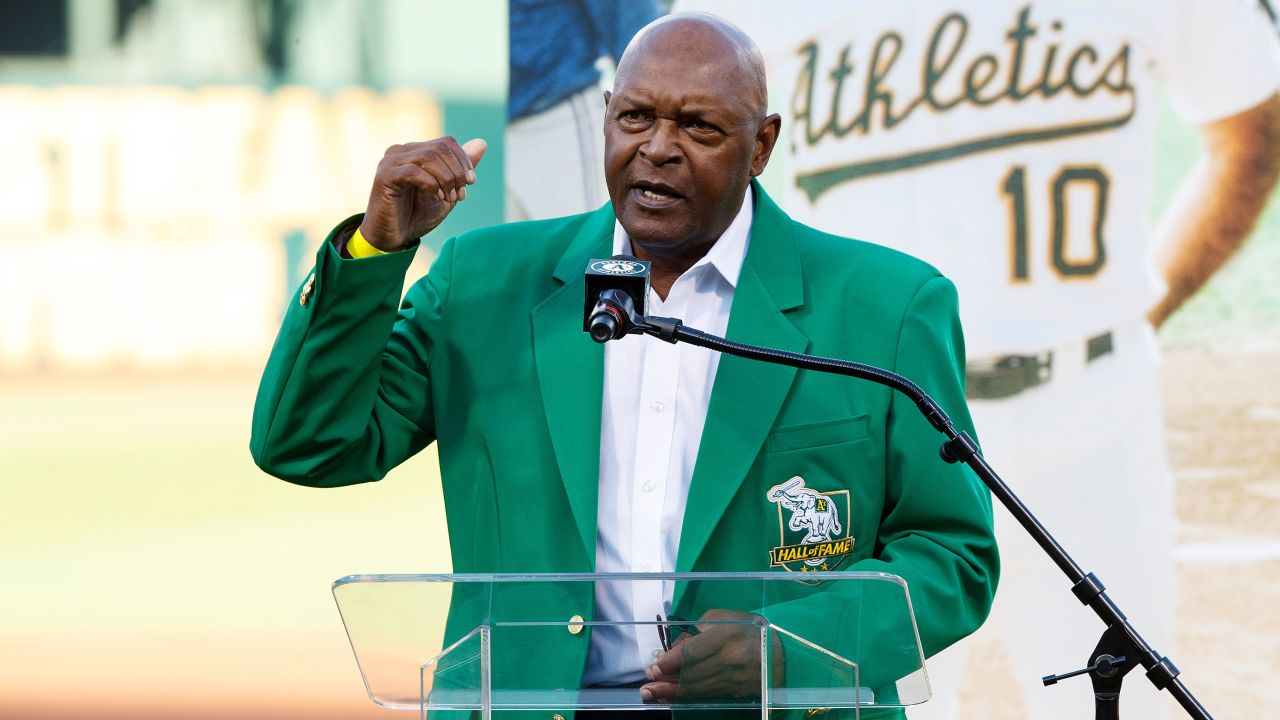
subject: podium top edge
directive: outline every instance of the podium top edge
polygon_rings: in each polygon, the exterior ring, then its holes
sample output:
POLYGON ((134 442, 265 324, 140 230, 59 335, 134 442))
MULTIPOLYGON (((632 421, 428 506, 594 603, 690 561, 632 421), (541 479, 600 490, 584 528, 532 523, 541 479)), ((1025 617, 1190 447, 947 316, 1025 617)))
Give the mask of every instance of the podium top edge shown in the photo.
POLYGON ((360 583, 486 583, 561 582, 636 581, 747 581, 815 583, 835 580, 846 581, 874 581, 889 582, 906 588, 906 581, 900 577, 889 573, 866 571, 828 571, 819 576, 777 572, 710 572, 662 573, 494 573, 422 574, 355 574, 343 576, 331 583, 334 590, 346 585, 360 583))

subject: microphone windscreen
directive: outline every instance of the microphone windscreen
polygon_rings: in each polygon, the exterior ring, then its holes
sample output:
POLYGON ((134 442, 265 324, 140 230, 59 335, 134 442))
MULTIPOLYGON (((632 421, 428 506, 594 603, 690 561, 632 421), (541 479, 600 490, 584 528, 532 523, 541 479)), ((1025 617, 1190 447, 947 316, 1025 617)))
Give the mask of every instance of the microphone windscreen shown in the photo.
POLYGON ((583 328, 585 332, 589 332, 590 317, 602 291, 609 289, 618 289, 628 293, 639 316, 647 315, 647 301, 650 285, 650 262, 626 255, 616 255, 611 258, 603 259, 591 259, 588 263, 585 274, 586 286, 584 301, 584 316, 583 328))

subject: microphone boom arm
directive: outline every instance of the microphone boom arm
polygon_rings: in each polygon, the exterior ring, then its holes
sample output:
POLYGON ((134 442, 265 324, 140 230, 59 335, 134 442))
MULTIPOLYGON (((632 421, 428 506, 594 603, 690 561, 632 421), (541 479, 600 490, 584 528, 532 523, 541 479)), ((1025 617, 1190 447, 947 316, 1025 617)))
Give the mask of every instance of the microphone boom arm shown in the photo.
MULTIPOLYGON (((638 316, 629 332, 647 334, 670 343, 684 342, 736 357, 863 379, 886 386, 909 397, 932 426, 947 437, 938 454, 947 463, 962 462, 969 466, 1026 531, 1072 582, 1071 591, 1081 603, 1091 608, 1107 628, 1100 646, 1137 660, 1147 671, 1146 676, 1158 690, 1167 690, 1192 719, 1212 720, 1212 716, 1178 678, 1179 671, 1169 658, 1159 655, 1139 634, 1116 604, 1107 594, 1103 583, 1093 574, 1083 570, 985 460, 978 445, 967 432, 957 429, 941 407, 914 382, 893 372, 867 364, 774 349, 733 341, 686 326, 679 319, 648 316, 638 316)), ((1115 691, 1108 699, 1095 691, 1097 717, 1118 718, 1119 679, 1107 674, 1115 691)), ((1089 673, 1098 681, 1098 658, 1111 658, 1095 648, 1095 657, 1091 657, 1089 673)), ((1048 675, 1044 684, 1052 684, 1048 675)))

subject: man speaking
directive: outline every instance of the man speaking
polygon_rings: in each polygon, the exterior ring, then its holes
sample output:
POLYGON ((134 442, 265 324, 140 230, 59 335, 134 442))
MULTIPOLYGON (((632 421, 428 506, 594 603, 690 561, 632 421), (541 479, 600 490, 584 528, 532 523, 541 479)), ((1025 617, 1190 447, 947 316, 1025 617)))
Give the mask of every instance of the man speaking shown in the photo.
MULTIPOLYGON (((587 260, 625 252, 652 263, 651 311, 742 342, 858 360, 895 370, 922 385, 962 426, 969 426, 962 385, 964 358, 953 286, 929 266, 891 250, 821 233, 789 220, 753 180, 768 163, 782 121, 768 114, 763 61, 753 42, 737 28, 709 15, 676 15, 659 20, 638 33, 619 62, 613 91, 605 94, 605 170, 611 203, 585 215, 476 230, 446 242, 430 272, 396 305, 414 248, 465 198, 486 144, 445 139, 390 147, 377 169, 366 212, 341 223, 324 243, 273 348, 256 401, 251 449, 260 468, 291 482, 324 488, 376 480, 433 440, 437 442, 455 572, 880 571, 906 579, 926 654, 935 653, 976 629, 988 611, 999 572, 988 492, 967 469, 938 461, 939 438, 910 402, 879 385, 717 355, 705 349, 633 336, 600 347, 581 331, 587 260), (800 522, 799 544, 826 541, 831 551, 817 565, 776 552, 800 522)), ((707 631, 666 652, 641 633, 573 632, 556 645, 554 666, 579 668, 564 686, 634 684, 646 700, 671 700, 693 655, 732 663, 734 637, 707 631)), ((594 594, 558 600, 566 617, 649 621, 671 608, 664 591, 615 593, 602 583, 594 594)), ((816 594, 824 612, 840 614, 842 596, 816 594)), ((706 678, 709 693, 733 675, 721 671, 706 678)), ((722 610, 676 606, 688 618, 722 610)))

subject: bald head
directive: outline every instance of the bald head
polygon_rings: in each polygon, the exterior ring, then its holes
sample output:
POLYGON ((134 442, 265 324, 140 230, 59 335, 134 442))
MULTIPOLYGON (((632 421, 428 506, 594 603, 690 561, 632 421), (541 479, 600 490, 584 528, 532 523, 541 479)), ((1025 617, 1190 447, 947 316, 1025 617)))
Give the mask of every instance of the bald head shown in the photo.
POLYGON ((634 38, 620 60, 612 91, 605 93, 605 174, 614 213, 631 241, 634 254, 653 263, 653 286, 660 294, 713 245, 738 214, 753 178, 763 172, 782 125, 777 114, 766 117, 767 99, 762 55, 752 40, 738 28, 719 18, 704 14, 679 14, 654 21, 634 38))
POLYGON ((613 90, 626 82, 640 59, 651 54, 682 58, 687 62, 691 73, 703 68, 719 72, 730 71, 722 77, 725 90, 747 105, 752 117, 763 118, 768 108, 765 66, 762 54, 755 42, 742 30, 724 19, 705 13, 679 13, 659 18, 642 29, 632 40, 619 60, 613 90))

